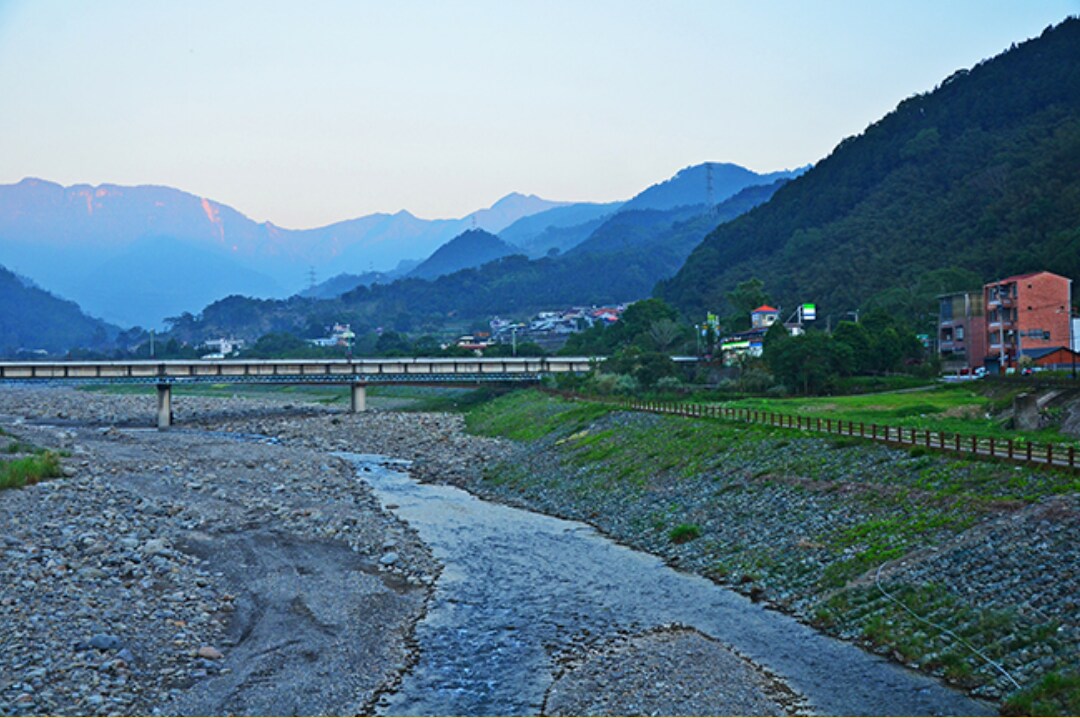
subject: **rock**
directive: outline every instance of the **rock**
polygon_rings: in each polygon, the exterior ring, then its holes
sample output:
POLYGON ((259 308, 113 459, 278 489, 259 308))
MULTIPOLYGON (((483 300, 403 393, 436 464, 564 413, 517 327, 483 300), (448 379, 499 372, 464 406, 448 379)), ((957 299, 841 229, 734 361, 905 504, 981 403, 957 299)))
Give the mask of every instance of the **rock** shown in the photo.
POLYGON ((114 635, 101 633, 92 636, 89 641, 90 647, 100 650, 117 650, 122 646, 122 642, 120 638, 114 635))
POLYGON ((202 646, 197 651, 197 656, 205 659, 216 660, 224 658, 223 654, 212 646, 202 646))
POLYGON ((379 563, 384 566, 391 566, 395 564, 399 558, 397 552, 392 551, 385 554, 379 559, 379 563))
POLYGON ((168 547, 164 539, 150 539, 143 543, 139 550, 146 555, 151 556, 164 554, 168 552, 168 547))

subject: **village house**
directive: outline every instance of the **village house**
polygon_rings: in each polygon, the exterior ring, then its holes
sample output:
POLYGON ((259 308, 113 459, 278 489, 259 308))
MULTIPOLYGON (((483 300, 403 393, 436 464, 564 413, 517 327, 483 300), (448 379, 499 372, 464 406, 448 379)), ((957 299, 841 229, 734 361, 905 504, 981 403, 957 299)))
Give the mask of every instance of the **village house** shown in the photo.
POLYGON ((1012 276, 984 285, 986 353, 984 364, 992 374, 1015 370, 1023 357, 1032 358, 1031 352, 1055 348, 1068 348, 1072 345, 1071 306, 1071 279, 1049 272, 1043 271, 1012 276))
POLYGON ((983 366, 987 349, 983 290, 975 290, 939 295, 939 312, 937 336, 938 351, 943 371, 950 374, 970 374, 975 368, 983 366))

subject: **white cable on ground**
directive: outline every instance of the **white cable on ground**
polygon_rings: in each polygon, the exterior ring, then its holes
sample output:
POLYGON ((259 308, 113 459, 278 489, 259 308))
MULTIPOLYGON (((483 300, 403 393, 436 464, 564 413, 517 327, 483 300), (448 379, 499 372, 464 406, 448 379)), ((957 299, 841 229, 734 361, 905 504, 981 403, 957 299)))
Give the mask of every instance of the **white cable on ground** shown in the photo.
POLYGON ((942 626, 920 616, 905 604, 883 588, 880 582, 880 573, 885 564, 879 565, 875 574, 875 584, 880 592, 888 599, 897 604, 917 620, 938 630, 950 636, 997 670, 1018 690, 1022 689, 1019 683, 1008 673, 1004 667, 990 658, 952 631, 942 626))

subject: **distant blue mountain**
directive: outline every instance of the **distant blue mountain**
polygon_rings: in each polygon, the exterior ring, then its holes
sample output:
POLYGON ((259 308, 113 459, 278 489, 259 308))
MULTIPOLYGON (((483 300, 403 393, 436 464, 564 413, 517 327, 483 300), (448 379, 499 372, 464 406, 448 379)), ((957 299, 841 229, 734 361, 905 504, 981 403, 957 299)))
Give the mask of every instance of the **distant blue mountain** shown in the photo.
POLYGON ((750 186, 771 184, 780 179, 791 179, 805 172, 807 167, 764 174, 759 174, 734 164, 709 162, 684 168, 671 178, 651 186, 622 205, 621 211, 650 209, 655 210, 666 210, 678 207, 710 204, 717 205, 750 186))
POLYGON ((524 217, 497 233, 500 238, 509 243, 524 249, 529 256, 542 256, 554 247, 564 251, 586 238, 591 230, 585 228, 599 226, 598 221, 609 216, 621 206, 621 202, 609 203, 576 203, 558 207, 524 217))
POLYGON ((465 269, 477 267, 499 258, 520 253, 519 250, 496 236, 482 230, 470 230, 458 236, 438 249, 431 256, 407 274, 409 278, 433 279, 465 269))
POLYGON ((424 258, 471 226, 497 232, 526 215, 562 205, 533 195, 509 194, 488 208, 457 219, 424 220, 404 211, 393 214, 375 214, 308 230, 292 230, 254 221, 225 205, 165 186, 76 185, 69 187, 37 179, 26 179, 14 185, 0 185, 0 263, 76 301, 88 311, 112 321, 158 328, 163 318, 196 308, 230 293, 287 296, 301 286, 310 269, 327 274, 390 269, 403 260, 424 258), (130 290, 132 281, 141 287, 137 302, 130 290), (155 247, 171 259, 162 262, 155 247))

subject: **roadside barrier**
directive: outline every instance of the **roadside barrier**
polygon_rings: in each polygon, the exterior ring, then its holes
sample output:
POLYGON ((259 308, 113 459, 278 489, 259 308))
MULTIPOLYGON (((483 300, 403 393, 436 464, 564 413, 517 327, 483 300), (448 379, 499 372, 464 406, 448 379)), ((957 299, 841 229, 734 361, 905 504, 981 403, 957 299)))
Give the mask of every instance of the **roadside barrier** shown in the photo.
POLYGON ((757 424, 800 431, 818 432, 903 446, 920 447, 930 450, 1004 460, 1030 465, 1077 470, 1076 447, 1028 442, 1023 440, 988 438, 962 434, 829 418, 813 417, 716 405, 676 402, 639 401, 631 399, 605 399, 568 392, 546 389, 547 393, 570 399, 615 405, 627 410, 687 417, 715 419, 757 424))

